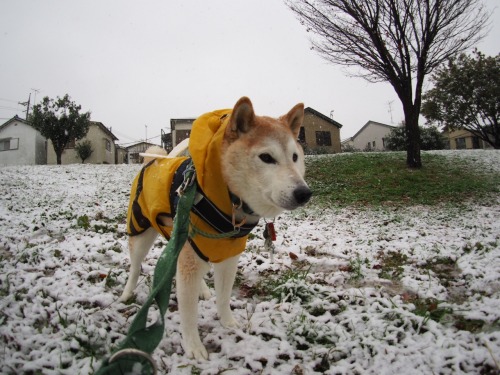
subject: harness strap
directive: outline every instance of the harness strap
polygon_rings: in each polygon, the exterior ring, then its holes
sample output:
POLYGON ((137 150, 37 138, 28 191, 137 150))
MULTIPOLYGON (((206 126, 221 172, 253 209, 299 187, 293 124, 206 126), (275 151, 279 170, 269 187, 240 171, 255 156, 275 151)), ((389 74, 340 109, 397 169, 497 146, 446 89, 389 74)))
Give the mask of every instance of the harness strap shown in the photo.
MULTIPOLYGON (((228 236, 223 237, 239 238, 248 235, 255 227, 258 223, 245 224, 235 226, 232 216, 228 216, 217 207, 204 193, 198 185, 198 192, 203 198, 192 207, 192 212, 193 212, 207 223, 216 231, 221 234, 232 234, 228 236), (236 226, 239 230, 234 230, 236 226)), ((218 239, 218 236, 214 237, 218 239)))
MULTIPOLYGON (((135 198, 132 204, 132 209, 133 215, 136 220, 138 225, 142 228, 149 228, 151 225, 149 220, 143 215, 140 205, 138 201, 141 193, 143 189, 143 185, 144 175, 146 170, 150 165, 154 163, 154 160, 153 160, 147 164, 142 168, 138 179, 135 198)), ((141 233, 144 229, 140 230, 133 225, 133 220, 130 220, 130 231, 132 235, 136 235, 141 233)))
POLYGON ((189 158, 182 162, 176 170, 174 175, 170 189, 169 197, 170 201, 170 205, 172 216, 176 216, 175 215, 180 197, 177 193, 177 191, 183 182, 184 180, 184 175, 188 167, 193 160, 189 158))

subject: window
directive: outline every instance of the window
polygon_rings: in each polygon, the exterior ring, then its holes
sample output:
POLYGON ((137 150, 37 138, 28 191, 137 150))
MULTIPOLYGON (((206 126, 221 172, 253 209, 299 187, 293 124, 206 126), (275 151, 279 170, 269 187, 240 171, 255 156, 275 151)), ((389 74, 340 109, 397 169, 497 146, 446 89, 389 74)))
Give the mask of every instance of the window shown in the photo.
POLYGON ((298 139, 299 143, 304 144, 306 144, 305 129, 303 126, 300 129, 298 139))
POLYGON ((472 139, 473 149, 479 149, 481 148, 480 141, 479 137, 475 136, 472 139))
POLYGON ((19 138, 3 138, 5 139, 0 139, 0 151, 17 150, 19 147, 19 138))
POLYGON ((454 141, 456 141, 456 149, 465 149, 466 147, 466 139, 464 138, 458 138, 454 141))
POLYGON ((319 146, 330 146, 332 145, 331 138, 331 133, 328 131, 316 131, 316 145, 319 146))
POLYGON ((65 149, 70 149, 75 148, 76 143, 76 139, 73 139, 69 141, 65 147, 65 149))
POLYGON ((191 130, 189 129, 185 130, 176 130, 175 141, 177 146, 180 143, 184 140, 190 137, 190 134, 191 130))
POLYGON ((110 152, 111 152, 111 142, 107 139, 105 139, 105 146, 107 151, 110 152))

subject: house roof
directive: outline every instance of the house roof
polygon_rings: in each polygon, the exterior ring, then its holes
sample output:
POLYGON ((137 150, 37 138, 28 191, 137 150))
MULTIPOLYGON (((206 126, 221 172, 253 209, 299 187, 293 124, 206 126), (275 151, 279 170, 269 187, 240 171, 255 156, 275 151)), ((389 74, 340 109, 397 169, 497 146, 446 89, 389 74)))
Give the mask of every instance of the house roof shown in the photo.
POLYGON ((369 120, 355 135, 350 138, 353 140, 366 128, 371 124, 388 128, 389 129, 393 129, 397 127, 381 123, 375 121, 369 120))
POLYGON ((90 124, 98 126, 102 131, 111 137, 114 141, 119 139, 111 132, 111 130, 106 127, 103 123, 95 121, 90 121, 90 124))
POLYGON ((4 128, 10 124, 16 121, 23 123, 28 125, 28 122, 25 120, 16 115, 14 117, 8 120, 0 126, 0 130, 4 128))
MULTIPOLYGON (((114 141, 119 139, 111 132, 111 131, 100 122, 94 121, 90 121, 90 124, 98 126, 103 132, 111 137, 114 141)), ((4 124, 0 125, 0 130, 4 128, 15 121, 23 123, 27 125, 29 125, 29 123, 25 120, 16 115, 12 118, 6 121, 4 124)))
POLYGON ((123 148, 128 150, 132 148, 136 147, 140 145, 145 145, 147 147, 155 146, 159 146, 159 145, 148 142, 141 141, 125 147, 122 146, 123 148))
POLYGON ((308 107, 303 111, 308 112, 326 121, 332 125, 337 127, 340 129, 343 125, 334 120, 327 116, 317 111, 310 107, 308 107))

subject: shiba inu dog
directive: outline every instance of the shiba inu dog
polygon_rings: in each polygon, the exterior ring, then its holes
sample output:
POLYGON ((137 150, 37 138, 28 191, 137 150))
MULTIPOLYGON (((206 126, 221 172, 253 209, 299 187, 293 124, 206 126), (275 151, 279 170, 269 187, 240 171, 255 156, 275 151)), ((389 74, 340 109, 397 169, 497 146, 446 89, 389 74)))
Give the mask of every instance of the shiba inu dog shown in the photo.
MULTIPOLYGON (((145 165, 133 183, 128 214, 128 227, 131 265, 129 278, 120 300, 125 301, 133 295, 141 269, 141 264, 158 235, 170 238, 176 206, 176 191, 182 180, 182 173, 191 161, 196 169, 197 183, 197 197, 190 214, 190 225, 196 229, 196 235, 188 239, 180 253, 177 266, 176 284, 184 349, 188 357, 199 359, 208 359, 208 353, 200 338, 197 325, 198 297, 210 298, 211 294, 203 278, 213 263, 217 311, 221 324, 225 327, 237 327, 238 323, 233 316, 230 307, 230 299, 240 253, 244 250, 248 235, 262 217, 273 217, 285 210, 292 210, 308 203, 312 193, 304 179, 305 168, 303 151, 297 140, 304 116, 304 104, 297 104, 286 114, 278 118, 255 115, 251 101, 243 96, 232 109, 215 111, 203 115, 194 122, 189 141, 189 157, 179 156, 180 146, 165 158, 159 157, 145 160, 145 165)), ((146 152, 160 156, 165 152, 160 149, 146 152)))

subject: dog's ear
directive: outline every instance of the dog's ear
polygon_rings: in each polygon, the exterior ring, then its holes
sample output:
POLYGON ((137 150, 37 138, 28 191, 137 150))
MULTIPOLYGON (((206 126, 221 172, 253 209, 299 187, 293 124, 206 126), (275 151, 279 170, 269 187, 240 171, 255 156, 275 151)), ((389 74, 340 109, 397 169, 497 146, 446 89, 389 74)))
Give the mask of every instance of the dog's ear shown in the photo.
POLYGON ((295 138, 298 139, 298 138, 303 121, 304 117, 304 103, 299 103, 292 108, 286 115, 282 117, 288 124, 295 138))
POLYGON ((244 133, 248 132, 253 124, 255 119, 255 115, 252 103, 248 97, 241 97, 235 105, 232 112, 230 120, 230 125, 231 131, 244 133))

